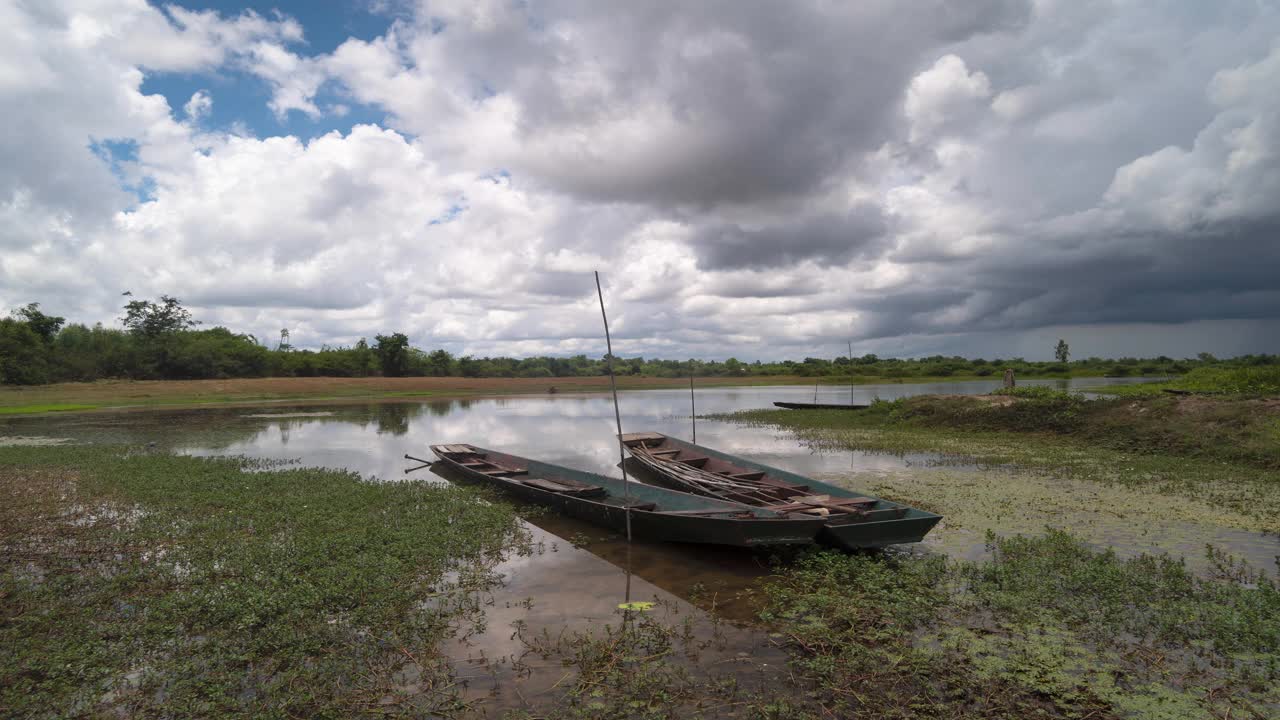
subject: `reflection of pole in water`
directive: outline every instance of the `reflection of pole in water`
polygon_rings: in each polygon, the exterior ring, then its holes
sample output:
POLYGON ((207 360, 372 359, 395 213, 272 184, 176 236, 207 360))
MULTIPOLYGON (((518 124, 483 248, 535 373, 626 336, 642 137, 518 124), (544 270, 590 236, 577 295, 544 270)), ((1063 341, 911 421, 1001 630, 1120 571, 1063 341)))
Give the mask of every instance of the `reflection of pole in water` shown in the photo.
POLYGON ((615 412, 617 435, 620 457, 620 466, 624 483, 625 516, 626 532, 628 544, 632 539, 630 490, 625 463, 625 455, 615 379, 613 367, 613 356, 610 336, 598 271, 594 273, 606 336, 607 350, 607 363, 615 412))
POLYGON ((692 442, 696 445, 696 408, 694 396, 694 377, 691 369, 690 380, 691 417, 692 429, 692 442))
POLYGON ((632 545, 629 543, 626 550, 626 557, 625 576, 626 580, 625 589, 625 602, 630 605, 631 599, 632 558, 632 545))

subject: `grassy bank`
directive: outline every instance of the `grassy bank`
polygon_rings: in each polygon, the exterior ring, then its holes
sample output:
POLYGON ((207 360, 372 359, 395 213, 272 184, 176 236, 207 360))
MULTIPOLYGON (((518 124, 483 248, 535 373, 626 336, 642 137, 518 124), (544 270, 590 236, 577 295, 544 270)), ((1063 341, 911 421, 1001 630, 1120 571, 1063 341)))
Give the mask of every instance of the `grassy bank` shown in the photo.
POLYGON ((1162 383, 1099 387, 1097 391, 1105 394, 1129 397, 1147 397, 1167 394, 1215 395, 1249 397, 1274 397, 1280 395, 1280 367, 1271 366, 1222 368, 1212 367, 1197 368, 1180 377, 1162 383))
POLYGON ((807 444, 826 449, 850 449, 902 453, 935 452, 956 463, 1018 467, 1065 478, 1116 484, 1204 502, 1237 515, 1236 528, 1280 532, 1280 404, 1270 400, 1249 399, 1229 400, 1164 395, 1154 398, 1089 400, 1058 392, 1035 389, 1019 391, 1019 396, 923 396, 876 404, 864 411, 810 411, 758 410, 716 416, 734 422, 767 425, 789 430, 807 444))
MULTIPOLYGON (((99 409, 239 403, 254 404, 286 401, 299 403, 408 398, 452 398, 525 394, 608 392, 609 384, 607 376, 546 378, 380 377, 356 378, 311 377, 173 381, 104 381, 89 383, 65 383, 37 386, 0 386, 0 415, 79 411, 99 409)), ((697 387, 814 384, 815 378, 791 376, 726 376, 696 378, 697 387)), ((620 376, 617 380, 620 389, 687 388, 688 379, 632 376, 620 376)), ((991 379, 960 375, 945 377, 924 377, 896 378, 857 376, 853 381, 857 384, 945 382, 991 379)), ((850 378, 821 378, 821 384, 848 384, 850 378)))
POLYGON ((1220 563, 1216 579, 1195 579, 1179 562, 1151 555, 1128 560, 1087 548, 1079 539, 1051 531, 1042 537, 990 539, 994 560, 988 563, 949 563, 939 559, 897 561, 819 553, 771 585, 767 615, 778 620, 789 643, 800 655, 794 666, 814 688, 825 715, 891 717, 1126 717, 1130 718, 1271 717, 1280 706, 1280 660, 1273 652, 1280 640, 1280 594, 1272 581, 1235 566, 1220 563))
POLYGON ((77 446, 0 448, 0 559, 0 714, 9 717, 143 716, 343 717, 376 711, 406 714, 456 711, 457 704, 448 670, 434 650, 438 641, 479 608, 452 602, 445 573, 463 569, 455 584, 483 585, 485 560, 511 544, 517 532, 510 510, 478 502, 472 493, 417 483, 372 484, 346 472, 291 469, 269 472, 248 461, 131 453, 118 448, 77 446))

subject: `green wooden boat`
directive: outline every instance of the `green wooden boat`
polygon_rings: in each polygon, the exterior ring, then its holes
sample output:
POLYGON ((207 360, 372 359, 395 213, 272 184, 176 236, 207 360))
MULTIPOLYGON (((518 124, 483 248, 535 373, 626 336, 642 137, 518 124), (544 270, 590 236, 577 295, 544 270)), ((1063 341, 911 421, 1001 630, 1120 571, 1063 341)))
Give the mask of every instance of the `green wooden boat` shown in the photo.
POLYGON ((467 444, 431 445, 431 450, 444 464, 471 479, 493 485, 522 499, 556 509, 568 515, 617 532, 625 532, 629 507, 633 537, 646 540, 714 544, 744 547, 767 545, 813 543, 824 526, 824 520, 801 513, 790 513, 633 482, 627 484, 617 479, 528 459, 467 444))
POLYGON ((645 471, 641 479, 685 492, 709 496, 788 513, 798 512, 822 518, 824 526, 818 538, 820 542, 845 549, 871 548, 903 543, 918 542, 941 520, 941 516, 850 490, 656 433, 645 432, 622 435, 622 440, 633 458, 645 471))

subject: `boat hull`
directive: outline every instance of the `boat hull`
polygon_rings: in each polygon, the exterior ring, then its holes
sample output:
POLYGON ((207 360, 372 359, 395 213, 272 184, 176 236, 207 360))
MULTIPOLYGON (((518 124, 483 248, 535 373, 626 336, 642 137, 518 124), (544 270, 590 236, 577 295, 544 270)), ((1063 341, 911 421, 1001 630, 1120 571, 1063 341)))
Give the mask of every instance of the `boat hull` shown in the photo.
MULTIPOLYGON (((817 539, 822 544, 847 550, 868 549, 922 541, 929 531, 941 520, 942 516, 881 499, 834 485, 667 436, 663 436, 670 446, 679 448, 722 460, 742 469, 760 471, 779 480, 809 487, 809 492, 841 498, 869 498, 903 510, 902 516, 893 518, 860 520, 835 517, 824 520, 824 526, 817 539)), ((628 460, 627 468, 637 477, 651 483, 666 485, 667 478, 633 459, 628 460)))
MULTIPOLYGON (((685 515, 634 508, 630 510, 632 537, 652 541, 710 544, 740 547, 779 545, 812 544, 825 526, 822 521, 801 517, 775 517, 750 519, 689 514, 685 515)), ((576 519, 620 533, 626 533, 627 511, 624 503, 612 504, 618 500, 612 496, 602 499, 582 497, 546 490, 501 478, 496 478, 468 468, 437 452, 441 459, 440 463, 462 478, 496 487, 521 500, 551 508, 576 519)), ((664 489, 662 498, 693 508, 701 506, 710 511, 721 509, 745 511, 758 510, 733 503, 704 504, 705 498, 664 489)), ((533 463, 539 469, 554 468, 565 471, 565 476, 589 482, 606 481, 617 483, 622 481, 542 463, 533 463)))
POLYGON ((834 410, 856 410, 865 409, 871 406, 864 404, 835 404, 813 403, 787 402, 778 401, 773 403, 776 407, 787 409, 811 409, 834 410))

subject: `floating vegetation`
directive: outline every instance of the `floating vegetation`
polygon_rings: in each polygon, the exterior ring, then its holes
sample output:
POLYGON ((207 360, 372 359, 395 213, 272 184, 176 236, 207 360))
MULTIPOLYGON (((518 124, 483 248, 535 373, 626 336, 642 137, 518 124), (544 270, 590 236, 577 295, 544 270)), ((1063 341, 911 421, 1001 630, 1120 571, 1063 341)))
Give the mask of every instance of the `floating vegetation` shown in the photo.
POLYGON ((33 717, 117 714, 136 716, 350 716, 390 707, 424 714, 455 712, 460 708, 449 665, 434 648, 466 608, 456 605, 428 608, 419 605, 448 570, 491 564, 520 539, 513 514, 504 506, 477 503, 469 491, 414 482, 370 483, 349 472, 306 469, 261 472, 257 462, 241 459, 203 459, 157 453, 129 454, 116 447, 7 447, 0 455, 0 485, 8 502, 0 504, 0 595, 5 601, 0 633, 0 706, 6 715, 33 717), (416 677, 414 693, 404 690, 407 668, 416 677))

